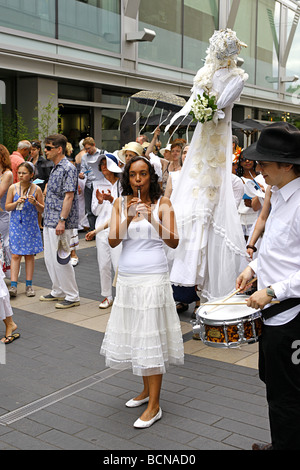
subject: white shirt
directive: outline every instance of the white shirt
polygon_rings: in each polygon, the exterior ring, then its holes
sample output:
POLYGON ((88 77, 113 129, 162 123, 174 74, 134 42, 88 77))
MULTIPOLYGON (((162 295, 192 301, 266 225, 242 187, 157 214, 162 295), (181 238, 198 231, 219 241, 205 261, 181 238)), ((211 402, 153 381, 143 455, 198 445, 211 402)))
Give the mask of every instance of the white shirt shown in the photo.
POLYGON ((244 193, 244 184, 241 178, 234 174, 231 175, 232 180, 232 184, 235 202, 236 202, 236 206, 238 207, 243 197, 244 193))
MULTIPOLYGON (((272 285, 278 300, 280 301, 290 298, 300 297, 300 178, 297 178, 280 189, 274 186, 272 188, 271 211, 266 223, 265 231, 259 251, 258 258, 251 262, 250 266, 258 276, 258 288, 259 290, 272 285)), ((275 326, 284 324, 292 320, 300 311, 300 304, 265 321, 267 325, 275 326)))
POLYGON ((119 179, 113 185, 104 177, 100 180, 95 181, 93 185, 93 190, 91 206, 92 213, 97 217, 95 225, 95 229, 106 222, 110 219, 112 210, 113 204, 116 198, 119 197, 120 189, 121 187, 119 179), (101 193, 102 189, 106 193, 109 189, 114 200, 111 204, 108 200, 104 200, 102 204, 99 204, 98 200, 96 197, 96 192, 98 188, 101 193))

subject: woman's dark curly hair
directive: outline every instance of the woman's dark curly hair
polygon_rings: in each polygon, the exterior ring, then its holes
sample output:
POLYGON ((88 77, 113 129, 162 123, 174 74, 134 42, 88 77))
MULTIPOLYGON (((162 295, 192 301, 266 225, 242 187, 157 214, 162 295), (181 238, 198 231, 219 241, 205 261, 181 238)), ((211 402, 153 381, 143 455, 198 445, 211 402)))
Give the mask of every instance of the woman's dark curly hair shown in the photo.
POLYGON ((122 194, 123 196, 132 195, 133 193, 129 180, 129 173, 131 165, 135 162, 141 160, 145 162, 149 166, 150 180, 150 184, 149 193, 152 204, 156 203, 159 198, 162 194, 162 189, 158 182, 158 177, 150 161, 145 158, 140 156, 133 157, 126 165, 123 172, 121 178, 122 194))
MULTIPOLYGON (((243 152, 241 152, 237 163, 236 175, 240 177, 242 177, 244 173, 244 170, 241 164, 241 160, 243 157, 243 152)), ((256 175, 258 174, 256 170, 257 163, 255 162, 257 161, 253 161, 254 165, 253 166, 253 171, 255 174, 256 175)))

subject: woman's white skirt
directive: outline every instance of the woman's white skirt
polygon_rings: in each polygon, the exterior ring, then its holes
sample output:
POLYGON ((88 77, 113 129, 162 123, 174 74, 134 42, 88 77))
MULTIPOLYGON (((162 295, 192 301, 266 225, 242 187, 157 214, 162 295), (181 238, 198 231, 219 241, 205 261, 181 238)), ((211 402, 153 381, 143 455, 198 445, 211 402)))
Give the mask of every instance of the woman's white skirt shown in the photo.
POLYGON ((5 276, 0 266, 0 320, 4 320, 8 317, 12 316, 14 314, 13 313, 10 302, 10 295, 7 287, 4 280, 5 276))
POLYGON ((119 273, 116 288, 116 295, 101 348, 100 353, 106 357, 106 366, 121 370, 131 367, 134 375, 145 376, 161 374, 165 373, 169 364, 184 364, 184 354, 182 334, 168 273, 158 274, 124 274, 119 273))

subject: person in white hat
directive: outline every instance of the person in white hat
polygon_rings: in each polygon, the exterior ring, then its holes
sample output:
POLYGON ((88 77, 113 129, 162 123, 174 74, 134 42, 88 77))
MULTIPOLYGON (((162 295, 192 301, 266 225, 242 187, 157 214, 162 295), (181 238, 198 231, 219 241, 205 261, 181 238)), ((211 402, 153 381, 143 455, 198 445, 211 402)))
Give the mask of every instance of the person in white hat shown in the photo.
POLYGON ((130 160, 130 159, 136 156, 142 156, 144 151, 142 145, 137 142, 129 142, 119 151, 119 155, 118 156, 122 163, 127 164, 130 160))
POLYGON ((99 303, 99 308, 104 309, 108 308, 113 304, 112 287, 112 267, 116 274, 121 247, 111 248, 108 242, 108 236, 111 213, 114 201, 120 194, 120 181, 119 177, 122 172, 122 170, 118 164, 118 160, 115 155, 107 153, 103 153, 90 165, 95 176, 91 207, 92 212, 96 217, 95 230, 86 234, 86 239, 89 240, 96 236, 97 257, 99 270, 101 289, 101 296, 105 298, 99 303))

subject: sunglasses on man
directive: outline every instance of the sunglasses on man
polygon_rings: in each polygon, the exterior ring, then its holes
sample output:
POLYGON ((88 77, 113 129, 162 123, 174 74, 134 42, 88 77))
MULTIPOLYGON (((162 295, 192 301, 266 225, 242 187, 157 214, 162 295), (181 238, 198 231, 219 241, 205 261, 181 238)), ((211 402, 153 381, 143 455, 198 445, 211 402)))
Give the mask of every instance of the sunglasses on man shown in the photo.
POLYGON ((55 148, 59 148, 56 146, 52 146, 46 145, 44 148, 45 150, 50 151, 55 148))

